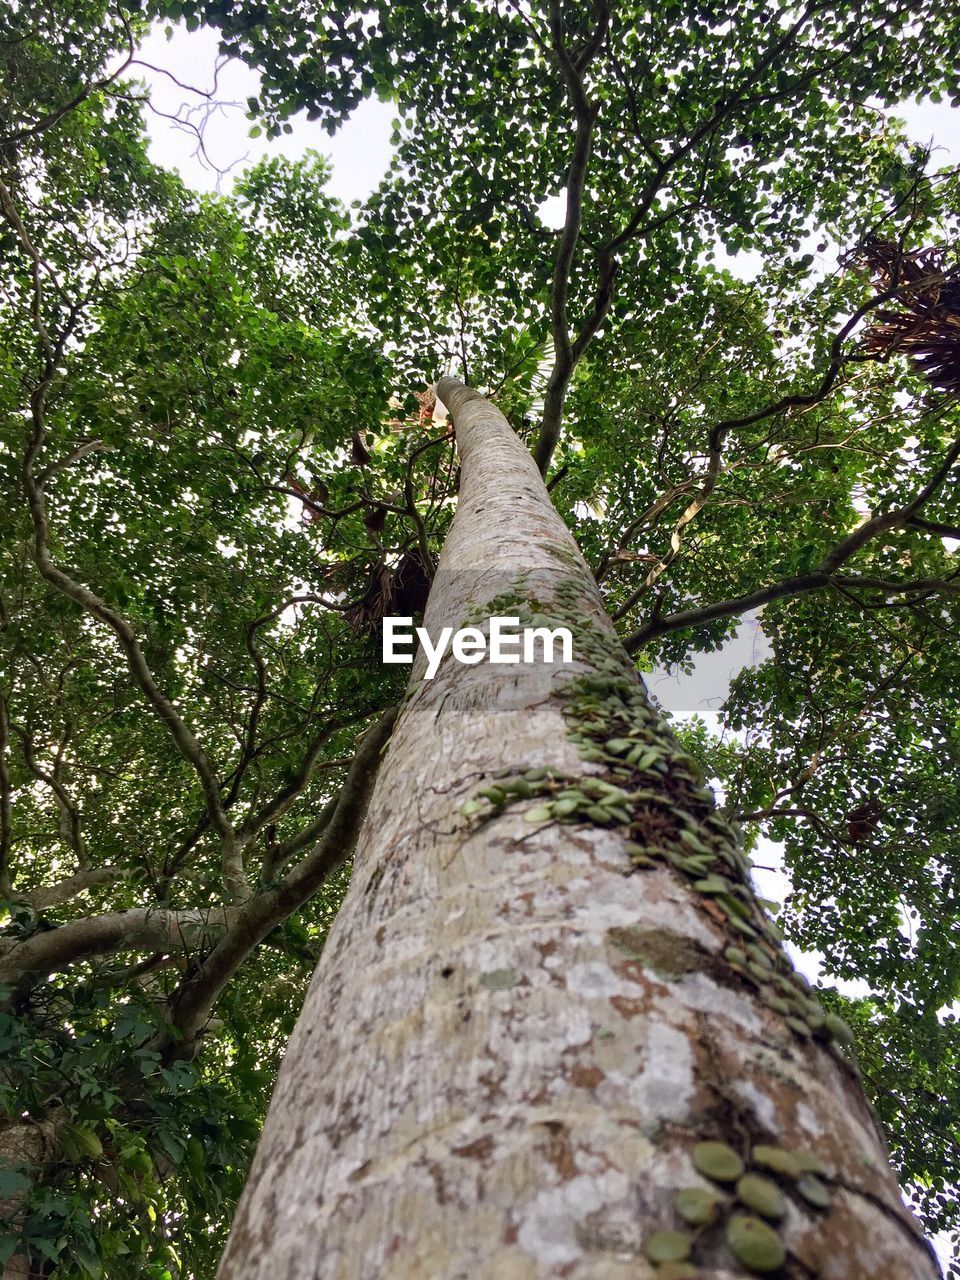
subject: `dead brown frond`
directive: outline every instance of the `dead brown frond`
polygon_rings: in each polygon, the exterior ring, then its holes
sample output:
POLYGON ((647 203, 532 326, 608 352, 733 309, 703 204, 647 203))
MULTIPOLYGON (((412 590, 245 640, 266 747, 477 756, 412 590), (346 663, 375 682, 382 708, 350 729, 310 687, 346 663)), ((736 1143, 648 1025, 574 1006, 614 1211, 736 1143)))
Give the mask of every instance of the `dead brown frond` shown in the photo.
POLYGON ((893 291, 891 301, 900 304, 898 309, 881 309, 875 313, 876 321, 864 334, 864 348, 885 357, 905 353, 933 387, 952 394, 960 393, 960 268, 945 269, 946 248, 938 247, 905 251, 893 242, 871 238, 864 244, 863 257, 873 276, 879 292, 893 291))
POLYGON ((345 612, 344 617, 348 624, 356 630, 362 632, 373 632, 379 625, 383 617, 393 612, 394 600, 393 574, 388 566, 381 562, 373 570, 369 584, 364 594, 358 602, 345 612))
POLYGON ((421 615, 425 609, 431 583, 430 576, 418 551, 405 552, 392 569, 383 562, 374 567, 368 587, 362 598, 344 614, 346 621, 358 631, 369 633, 376 631, 385 615, 394 615, 403 617, 421 615))

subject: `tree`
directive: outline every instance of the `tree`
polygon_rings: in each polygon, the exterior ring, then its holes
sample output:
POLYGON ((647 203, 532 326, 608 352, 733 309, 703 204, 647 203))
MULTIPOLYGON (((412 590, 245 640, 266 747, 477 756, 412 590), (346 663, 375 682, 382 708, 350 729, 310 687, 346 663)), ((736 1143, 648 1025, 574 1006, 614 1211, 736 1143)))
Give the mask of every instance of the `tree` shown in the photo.
POLYGON ((923 305, 949 339, 952 260, 917 251, 951 234, 956 175, 935 172, 875 105, 951 84, 958 31, 949 13, 840 4, 794 11, 693 6, 660 14, 572 5, 516 10, 391 5, 357 15, 276 4, 230 8, 177 3, 165 15, 212 22, 266 77, 251 111, 278 132, 288 111, 303 104, 329 129, 372 89, 398 101, 398 167, 354 224, 322 192, 322 165, 266 163, 228 200, 197 201, 146 161, 131 71, 142 19, 95 6, 19 14, 4 56, 5 242, 13 282, 3 299, 5 482, 3 827, 12 915, 6 938, 9 1145, 24 1167, 8 1177, 13 1255, 66 1276, 127 1267, 207 1275, 228 1212, 295 1008, 344 884, 331 870, 349 856, 379 745, 401 686, 378 662, 369 632, 383 612, 419 612, 453 508, 457 472, 445 431, 410 394, 451 361, 495 398, 531 446, 637 663, 684 662, 725 642, 743 611, 762 605, 776 660, 737 679, 725 716, 748 740, 731 746, 694 725, 680 731, 687 749, 726 791, 725 814, 785 839, 796 890, 782 920, 790 936, 824 951, 833 974, 867 979, 876 998, 843 1010, 857 1029, 868 1089, 886 1124, 900 1172, 931 1230, 954 1226, 956 1023, 955 798, 940 763, 957 752, 955 612, 955 408, 885 341, 895 314, 923 305), (761 273, 747 284, 714 264, 722 248, 760 253, 761 273), (537 202, 563 188, 567 215, 558 235, 539 222, 537 202), (842 269, 820 278, 802 240, 842 250, 842 269), (127 1214, 116 1188, 141 1214, 132 1259, 127 1214), (426 48, 443 74, 423 73, 426 48))
MULTIPOLYGON (((350 887, 291 1046, 220 1274, 226 1280, 277 1271, 299 1275, 651 1275, 690 1258, 720 1273, 733 1257, 750 1273, 933 1276, 936 1265, 906 1214, 842 1047, 850 1032, 812 997, 777 945, 779 934, 755 900, 735 831, 715 809, 696 768, 653 710, 604 610, 593 576, 552 506, 536 466, 497 409, 449 377, 438 388, 453 413, 463 476, 456 518, 446 540, 425 620, 431 634, 498 615, 573 630, 575 662, 566 672, 535 662, 511 670, 446 662, 428 683, 422 660, 383 763, 350 887), (738 1200, 720 1194, 736 1182, 738 1200)), ((667 1274, 697 1275, 697 1267, 672 1267, 667 1274)))

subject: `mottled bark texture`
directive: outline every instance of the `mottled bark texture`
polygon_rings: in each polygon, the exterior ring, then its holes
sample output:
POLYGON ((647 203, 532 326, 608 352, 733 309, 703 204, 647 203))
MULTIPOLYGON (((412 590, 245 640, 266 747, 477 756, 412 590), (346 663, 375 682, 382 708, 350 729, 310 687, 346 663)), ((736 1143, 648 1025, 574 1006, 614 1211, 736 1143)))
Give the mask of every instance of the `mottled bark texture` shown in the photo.
MULTIPOLYGON (((11 1169, 22 1174, 24 1167, 42 1168, 44 1162, 58 1152, 57 1128, 62 1121, 62 1112, 58 1111, 40 1121, 11 1122, 0 1124, 0 1172, 11 1169)), ((25 1190, 0 1195, 0 1241, 7 1231, 19 1231, 22 1225, 25 1190)), ((8 1259, 0 1271, 0 1280, 30 1280, 38 1272, 32 1271, 29 1259, 24 1254, 16 1254, 8 1259)))
POLYGON ((438 390, 453 416, 462 463, 461 501, 443 553, 426 616, 430 633, 493 613, 569 622, 577 638, 573 665, 461 665, 448 655, 431 683, 415 665, 410 693, 381 766, 346 902, 335 924, 289 1049, 220 1273, 221 1280, 644 1280, 694 1274, 707 1280, 774 1274, 785 1280, 930 1280, 938 1271, 916 1225, 904 1209, 878 1133, 841 1044, 845 1028, 824 1017, 776 944, 774 928, 748 891, 744 857, 689 761, 649 705, 569 532, 553 509, 535 465, 496 408, 450 378, 438 390), (753 1175, 736 1192, 741 1161, 753 1175))

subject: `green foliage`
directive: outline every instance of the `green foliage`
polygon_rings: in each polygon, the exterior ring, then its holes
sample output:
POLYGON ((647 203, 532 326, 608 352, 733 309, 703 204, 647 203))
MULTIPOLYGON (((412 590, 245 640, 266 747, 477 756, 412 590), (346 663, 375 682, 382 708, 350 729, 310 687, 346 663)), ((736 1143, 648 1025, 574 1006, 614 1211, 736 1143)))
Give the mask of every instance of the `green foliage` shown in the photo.
POLYGON ((956 1233, 956 1155, 960 1101, 957 1090, 959 1041, 956 1014, 937 1012, 933 1006, 874 997, 856 1002, 826 991, 825 1002, 838 1009, 854 1029, 865 1082, 879 1118, 889 1138, 892 1158, 909 1180, 910 1199, 929 1232, 956 1233), (918 1113, 923 1115, 922 1127, 915 1122, 918 1113))
POLYGON ((228 820, 254 828, 244 859, 253 894, 272 893, 338 794, 361 730, 400 693, 400 677, 377 662, 374 622, 430 570, 456 504, 456 460, 420 389, 449 367, 492 395, 531 444, 563 339, 588 333, 569 381, 551 488, 641 666, 690 667, 727 641, 752 596, 788 584, 759 603, 775 656, 736 678, 716 737, 697 721, 679 727, 687 751, 723 788, 727 813, 783 844, 794 890, 780 921, 792 942, 823 953, 829 974, 866 983, 876 994, 859 1005, 828 996, 855 1027, 868 1087, 906 1186, 930 1230, 957 1231, 956 1051, 958 806, 957 615, 957 487, 941 482, 921 512, 859 546, 828 586, 806 580, 862 520, 902 508, 932 477, 957 433, 957 411, 901 359, 864 358, 857 326, 837 334, 874 292, 857 251, 868 231, 912 247, 956 239, 957 174, 938 173, 880 103, 958 90, 960 24, 946 6, 830 3, 799 14, 780 5, 684 3, 644 9, 570 3, 512 8, 461 2, 376 4, 360 13, 293 1, 147 0, 122 13, 99 4, 19 6, 0 44, 2 179, 29 239, 0 222, 0 677, 7 915, 0 952, 118 912, 194 913, 181 945, 133 944, 84 952, 9 995, 0 1096, 11 1133, 24 1113, 44 1142, 2 1176, 13 1244, 51 1276, 210 1277, 287 1036, 345 883, 335 876, 250 950, 195 1044, 177 1046, 176 1000, 215 949, 231 898, 203 776, 137 680, 104 610, 128 623, 157 686, 199 743, 228 820), (199 198, 148 160, 138 84, 117 69, 147 22, 157 18, 209 25, 264 78, 248 114, 275 137, 299 107, 330 132, 369 94, 396 103, 395 164, 369 202, 350 212, 328 196, 324 161, 270 158, 240 178, 231 197, 199 198), (579 227, 558 309, 555 265, 569 237, 545 226, 537 210, 576 179, 571 163, 585 121, 558 48, 574 60, 593 116, 579 227), (41 476, 52 560, 103 603, 99 614, 41 574, 23 474, 42 384, 41 476), (62 344, 47 370, 41 333, 62 344))
MULTIPOLYGON (((30 238, 47 271, 65 287, 44 292, 40 314, 50 333, 74 326, 46 406, 45 493, 51 554, 135 630, 153 677, 203 744, 229 812, 263 817, 254 890, 267 894, 284 873, 271 852, 302 833, 338 790, 360 729, 401 691, 397 675, 381 668, 372 642, 344 619, 344 606, 362 595, 372 572, 416 540, 396 514, 375 533, 363 521, 379 500, 401 502, 409 455, 423 440, 383 424, 390 366, 371 339, 342 242, 348 216, 324 191, 323 163, 267 164, 247 176, 231 200, 199 200, 146 160, 141 120, 130 103, 89 100, 44 135, 12 188, 19 200, 35 180, 30 238), (375 476, 346 464, 350 438, 364 432, 379 459, 375 476), (341 514, 328 528, 310 503, 341 514)), ((133 946, 82 958, 23 999, 14 992, 4 1014, 0 1110, 14 1151, 21 1121, 46 1137, 3 1175, 9 1244, 58 1276, 212 1275, 287 1037, 345 882, 335 875, 306 905, 272 931, 221 1000, 193 1061, 180 1058, 168 1024, 176 991, 210 953, 217 931, 173 949, 133 946)), ((201 783, 143 697, 110 631, 36 573, 20 468, 29 428, 21 409, 39 368, 28 325, 33 287, 29 256, 8 243, 4 251, 12 282, 2 302, 0 477, 3 486, 0 638, 3 754, 5 908, 0 919, 0 951, 82 921, 131 910, 215 912, 224 897, 219 844, 208 828, 201 783), (75 874, 94 876, 85 894, 69 885, 75 874)), ((410 464, 417 493, 435 469, 436 448, 410 464)))
MULTIPOLYGON (((33 1170, 9 1170, 2 1190, 28 1192, 17 1235, 11 1235, 6 1249, 55 1264, 55 1275, 67 1277, 198 1275, 214 1268, 218 1257, 217 1232, 225 1229, 262 1121, 272 1073, 253 1064, 251 1052, 223 1052, 206 1055, 202 1066, 180 1062, 165 1068, 144 1043, 156 1014, 148 1003, 118 1002, 113 994, 92 984, 50 991, 28 1020, 0 1013, 0 1038, 6 1068, 0 1101, 6 1110, 46 1120, 50 1127, 45 1179, 37 1184, 33 1170), (79 1029, 66 1035, 59 1025, 66 1008, 79 1029)), ((287 1019, 276 1030, 281 1035, 290 1029, 287 1019)))

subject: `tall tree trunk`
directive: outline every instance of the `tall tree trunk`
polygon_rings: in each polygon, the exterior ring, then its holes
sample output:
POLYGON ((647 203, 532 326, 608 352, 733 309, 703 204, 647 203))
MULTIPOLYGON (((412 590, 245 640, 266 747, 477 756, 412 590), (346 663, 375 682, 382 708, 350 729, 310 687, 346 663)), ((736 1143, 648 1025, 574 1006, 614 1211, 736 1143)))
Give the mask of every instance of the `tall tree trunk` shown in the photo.
POLYGON ((905 1208, 843 1042, 845 1027, 818 1009, 776 942, 775 927, 749 892, 747 863, 695 770, 650 705, 569 532, 553 508, 535 464, 497 409, 451 378, 438 391, 452 413, 463 468, 460 500, 429 601, 429 633, 495 614, 572 627, 574 664, 465 665, 447 656, 434 680, 423 682, 421 661, 380 771, 349 888, 290 1044, 262 1139, 220 1271, 221 1280, 528 1280, 560 1277, 621 1280, 692 1275, 718 1280, 770 1273, 792 1280, 925 1280, 938 1274, 928 1246, 905 1208))

